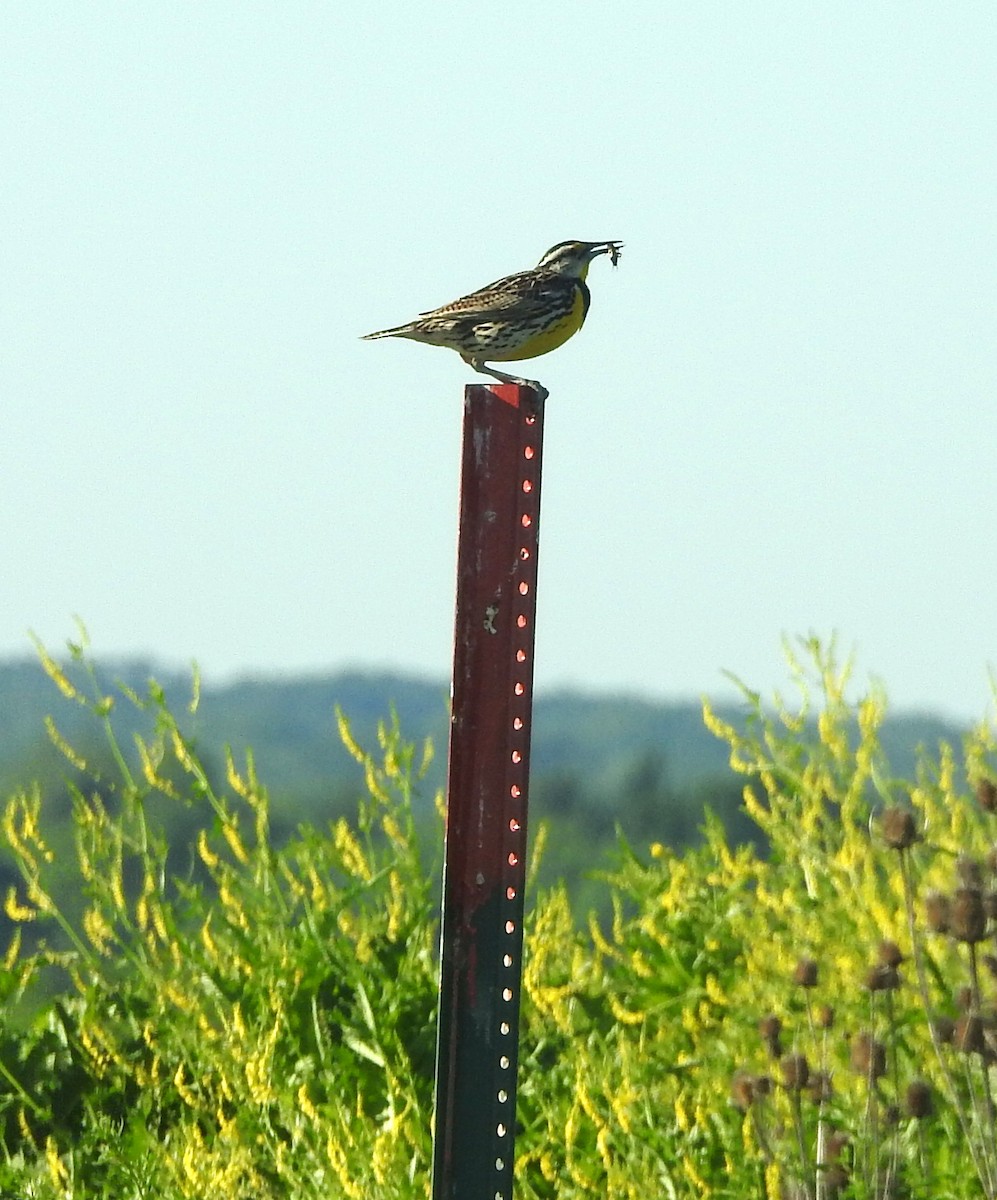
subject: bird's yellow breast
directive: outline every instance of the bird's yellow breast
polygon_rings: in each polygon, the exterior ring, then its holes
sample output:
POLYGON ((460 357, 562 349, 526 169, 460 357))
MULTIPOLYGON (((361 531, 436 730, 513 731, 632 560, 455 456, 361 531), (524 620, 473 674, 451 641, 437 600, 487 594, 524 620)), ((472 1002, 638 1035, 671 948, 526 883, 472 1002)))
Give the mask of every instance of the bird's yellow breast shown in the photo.
POLYGON ((587 297, 583 286, 576 288, 571 309, 528 335, 520 343, 486 354, 486 361, 517 361, 538 357, 559 347, 579 330, 584 322, 588 307, 587 297))

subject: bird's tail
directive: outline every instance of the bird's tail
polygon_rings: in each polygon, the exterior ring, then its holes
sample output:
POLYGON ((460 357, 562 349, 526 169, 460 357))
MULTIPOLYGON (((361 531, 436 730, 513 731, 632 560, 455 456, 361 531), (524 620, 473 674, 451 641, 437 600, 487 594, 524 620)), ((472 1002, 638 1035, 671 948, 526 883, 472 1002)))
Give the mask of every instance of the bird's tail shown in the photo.
POLYGON ((386 337, 399 336, 405 337, 412 332, 413 325, 411 323, 400 326, 389 328, 373 332, 366 335, 362 335, 362 340, 373 340, 386 337))

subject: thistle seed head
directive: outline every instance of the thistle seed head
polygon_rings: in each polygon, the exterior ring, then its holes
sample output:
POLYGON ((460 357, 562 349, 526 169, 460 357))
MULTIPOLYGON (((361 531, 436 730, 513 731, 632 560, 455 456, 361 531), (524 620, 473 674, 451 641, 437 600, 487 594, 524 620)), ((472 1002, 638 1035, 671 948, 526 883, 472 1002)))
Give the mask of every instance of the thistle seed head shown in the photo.
POLYGON ((881 819, 881 828, 884 839, 888 846, 897 850, 904 850, 913 845, 917 839, 917 829, 913 814, 908 809, 897 806, 892 806, 884 810, 881 819))
POLYGON ((986 811, 992 813, 997 812, 997 785, 990 778, 981 778, 976 785, 976 796, 979 804, 986 811))
POLYGON ((801 958, 794 969, 793 978, 794 984, 803 988, 808 989, 815 987, 818 981, 818 965, 816 961, 810 958, 801 958))
POLYGON ((816 1071, 810 1075, 806 1085, 806 1091, 812 1102, 819 1105, 830 1101, 833 1096, 833 1087, 829 1073, 825 1071, 816 1071))
POLYGON ((836 1200, 847 1186, 850 1178, 847 1168, 842 1163, 835 1163, 828 1167, 824 1174, 824 1187, 829 1200, 836 1200))
POLYGON ((809 1078, 809 1066, 805 1056, 798 1054, 787 1054, 781 1059, 780 1064, 783 1084, 789 1091, 800 1091, 806 1086, 809 1078))
POLYGON ((877 956, 880 963, 886 966, 895 968, 900 966, 905 961, 905 957, 896 943, 889 940, 884 940, 879 943, 877 951, 877 956))
POLYGON ((836 1162, 840 1157, 842 1152, 849 1143, 849 1137, 847 1133, 837 1130, 832 1130, 828 1136, 825 1149, 825 1158, 828 1163, 836 1162))
POLYGON ((863 981, 863 987, 870 992, 882 991, 889 991, 897 989, 900 984, 900 976, 895 967, 879 963, 869 968, 863 981))
POLYGON ((733 1078, 731 1084, 731 1099, 735 1107, 744 1113, 750 1108, 755 1098, 754 1078, 750 1074, 738 1073, 733 1078))
POLYGON ((852 1068, 872 1080, 879 1079, 886 1073, 886 1052, 884 1044, 864 1030, 851 1040, 850 1057, 852 1068))
POLYGON ((982 941, 986 934, 986 915, 980 890, 974 887, 960 887, 956 892, 951 911, 951 932, 957 940, 967 943, 976 943, 982 941))
POLYGON ((966 854, 961 854, 957 860, 956 865, 956 871, 960 881, 965 888, 983 889, 983 866, 980 861, 966 854))
POLYGON ((917 1079, 908 1084, 905 1095, 905 1110, 910 1117, 923 1119, 932 1116, 934 1109, 933 1094, 930 1086, 925 1080, 917 1079))
POLYGON ((932 1026, 935 1036, 940 1043, 944 1045, 952 1044, 955 1033, 955 1022, 948 1016, 939 1014, 934 1017, 932 1022, 932 1026))
POLYGON ((956 1021, 953 1040, 956 1048, 968 1054, 973 1053, 984 1055, 986 1047, 982 1020, 978 1016, 971 1014, 965 1014, 956 1021))
POLYGON ((771 1057, 776 1058, 780 1057, 782 1051, 780 1035, 782 1028, 782 1023, 780 1018, 772 1013, 760 1019, 758 1029, 771 1057))
POLYGON ((951 917, 951 902, 949 896, 938 891, 932 891, 925 897, 925 909, 928 925, 934 932, 943 934, 949 932, 951 917))

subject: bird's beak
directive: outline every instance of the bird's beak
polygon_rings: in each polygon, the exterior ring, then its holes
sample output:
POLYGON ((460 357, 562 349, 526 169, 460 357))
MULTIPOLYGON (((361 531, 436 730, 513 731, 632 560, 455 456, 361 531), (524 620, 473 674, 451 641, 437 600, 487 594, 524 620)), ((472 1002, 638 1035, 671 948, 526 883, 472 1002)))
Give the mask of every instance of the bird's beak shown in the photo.
POLYGON ((622 241, 614 239, 605 241, 590 243, 588 247, 588 255, 590 260, 603 254, 609 254, 614 265, 619 257, 623 246, 622 241))

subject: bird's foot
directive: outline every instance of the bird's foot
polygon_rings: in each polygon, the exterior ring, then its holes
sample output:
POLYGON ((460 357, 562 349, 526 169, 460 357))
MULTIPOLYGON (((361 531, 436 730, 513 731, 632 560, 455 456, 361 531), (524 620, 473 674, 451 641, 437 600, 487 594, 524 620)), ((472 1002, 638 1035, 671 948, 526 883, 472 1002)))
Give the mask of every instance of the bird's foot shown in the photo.
POLYGON ((529 389, 535 394, 538 402, 544 402, 550 393, 537 381, 513 376, 489 367, 474 359, 465 358, 465 361, 480 373, 488 375, 502 383, 515 385, 529 389))
POLYGON ((548 398, 549 394, 548 390, 541 384, 537 381, 523 379, 518 381, 520 385, 525 387, 533 391, 538 402, 543 402, 548 398))
POLYGON ((544 401, 548 398, 549 394, 548 390, 538 381, 524 378, 509 376, 505 376, 505 381, 530 390, 535 394, 538 402, 544 401))
POLYGON ((539 404, 545 402, 549 395, 548 390, 538 381, 515 377, 509 377, 502 381, 527 390, 532 394, 534 404, 539 404))

